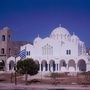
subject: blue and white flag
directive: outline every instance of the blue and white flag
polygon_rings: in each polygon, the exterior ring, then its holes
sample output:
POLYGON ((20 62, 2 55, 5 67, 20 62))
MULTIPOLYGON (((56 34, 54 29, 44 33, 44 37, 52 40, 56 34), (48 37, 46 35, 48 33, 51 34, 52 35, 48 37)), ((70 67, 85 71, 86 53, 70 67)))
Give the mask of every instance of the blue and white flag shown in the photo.
POLYGON ((21 51, 20 50, 19 56, 22 58, 20 59, 25 59, 26 57, 26 48, 24 49, 21 51))

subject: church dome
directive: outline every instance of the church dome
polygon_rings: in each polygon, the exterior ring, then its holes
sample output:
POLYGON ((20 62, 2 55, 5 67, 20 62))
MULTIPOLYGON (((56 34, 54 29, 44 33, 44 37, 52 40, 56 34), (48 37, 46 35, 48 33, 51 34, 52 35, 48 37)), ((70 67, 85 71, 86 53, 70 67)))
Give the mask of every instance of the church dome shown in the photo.
POLYGON ((40 42, 42 40, 39 36, 34 39, 34 44, 40 42))
POLYGON ((55 28, 51 33, 50 37, 56 39, 68 38, 70 35, 69 31, 67 29, 60 26, 60 27, 55 28))

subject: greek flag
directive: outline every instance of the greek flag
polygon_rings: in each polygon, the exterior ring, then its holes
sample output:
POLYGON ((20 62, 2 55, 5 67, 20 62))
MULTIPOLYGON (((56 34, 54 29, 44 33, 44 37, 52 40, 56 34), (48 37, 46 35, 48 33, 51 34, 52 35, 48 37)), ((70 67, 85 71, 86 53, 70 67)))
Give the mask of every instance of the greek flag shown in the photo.
POLYGON ((26 57, 26 48, 24 49, 21 51, 20 50, 19 56, 22 58, 20 59, 25 59, 26 57))

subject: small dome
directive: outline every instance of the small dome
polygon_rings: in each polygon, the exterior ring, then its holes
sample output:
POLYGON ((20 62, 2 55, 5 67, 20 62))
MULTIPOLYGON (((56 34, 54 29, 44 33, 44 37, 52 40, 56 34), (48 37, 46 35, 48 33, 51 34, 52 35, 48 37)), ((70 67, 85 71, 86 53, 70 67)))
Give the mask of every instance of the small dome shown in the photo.
POLYGON ((10 28, 8 27, 4 27, 3 30, 10 30, 10 28))
POLYGON ((79 41, 80 40, 79 37, 74 34, 71 36, 71 40, 74 41, 79 41))
POLYGON ((75 39, 79 40, 79 37, 74 34, 71 36, 71 39, 75 39))
POLYGON ((34 39, 34 43, 40 42, 42 40, 39 36, 34 39))
POLYGON ((67 37, 68 39, 68 36, 71 36, 68 30, 60 26, 60 27, 55 28, 51 33, 50 37, 53 38, 57 39, 61 39, 62 37, 65 38, 67 37))

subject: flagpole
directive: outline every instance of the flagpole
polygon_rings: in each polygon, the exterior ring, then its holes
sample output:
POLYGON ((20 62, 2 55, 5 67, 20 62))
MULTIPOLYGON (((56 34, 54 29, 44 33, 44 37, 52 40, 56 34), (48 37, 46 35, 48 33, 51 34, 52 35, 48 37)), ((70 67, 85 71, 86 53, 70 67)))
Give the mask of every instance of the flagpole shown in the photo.
MULTIPOLYGON (((15 85, 17 85, 17 79, 16 68, 16 60, 17 54, 17 50, 15 50, 15 67, 14 65, 15 69, 15 85)), ((16 49, 17 49, 17 48, 16 47, 16 49)))
POLYGON ((15 57, 15 85, 17 85, 17 81, 16 72, 16 55, 15 57))

